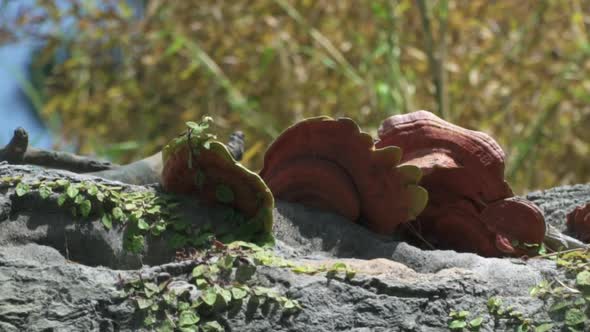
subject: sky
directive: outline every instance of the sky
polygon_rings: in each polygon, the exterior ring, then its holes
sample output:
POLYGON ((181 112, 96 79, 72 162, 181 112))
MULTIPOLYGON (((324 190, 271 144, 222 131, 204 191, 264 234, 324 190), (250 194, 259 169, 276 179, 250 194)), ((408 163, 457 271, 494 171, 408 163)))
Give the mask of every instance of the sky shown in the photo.
POLYGON ((29 134, 30 143, 38 147, 46 148, 50 147, 52 142, 51 136, 47 130, 43 125, 36 117, 20 87, 18 76, 25 77, 27 63, 30 61, 30 57, 32 50, 32 46, 22 43, 0 46, 0 146, 4 146, 10 140, 14 129, 20 126, 26 129, 29 134))
MULTIPOLYGON (((0 147, 4 146, 10 139, 15 128, 20 126, 24 128, 28 131, 30 144, 42 148, 49 148, 52 143, 52 138, 50 134, 36 116, 21 89, 19 78, 26 78, 27 66, 30 60, 33 49, 31 43, 22 42, 18 43, 0 45, 0 147)), ((2 8, 3 12, 1 17, 7 17, 16 13, 16 6, 9 5, 2 8)), ((30 3, 30 0, 22 0, 16 3, 21 5, 30 3)))

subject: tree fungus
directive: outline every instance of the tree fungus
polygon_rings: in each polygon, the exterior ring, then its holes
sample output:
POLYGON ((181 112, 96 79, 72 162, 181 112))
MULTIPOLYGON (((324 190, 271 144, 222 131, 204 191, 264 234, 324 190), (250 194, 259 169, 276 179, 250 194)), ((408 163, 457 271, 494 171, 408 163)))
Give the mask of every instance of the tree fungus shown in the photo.
POLYGON ((366 221, 369 228, 379 233, 391 233, 402 223, 415 218, 423 209, 427 200, 427 192, 417 184, 421 175, 420 170, 412 165, 398 166, 402 154, 399 148, 391 146, 375 150, 372 137, 364 132, 351 120, 346 118, 334 119, 327 117, 317 117, 304 120, 285 130, 278 139, 271 144, 265 155, 264 166, 260 174, 267 183, 275 197, 329 210, 355 221, 361 217, 366 221))
POLYGON ((429 202, 424 211, 412 225, 415 231, 426 240, 437 247, 477 253, 484 256, 519 255, 525 252, 520 244, 542 244, 545 232, 544 218, 538 207, 525 200, 513 197, 513 192, 504 180, 504 153, 498 144, 487 134, 462 128, 447 122, 425 110, 412 113, 392 116, 384 121, 379 130, 379 140, 375 145, 379 148, 394 146, 400 147, 403 152, 401 166, 413 165, 421 169, 423 174, 420 184, 429 191, 429 202))
POLYGON ((586 242, 590 242, 590 203, 585 204, 587 205, 577 207, 567 215, 567 226, 568 232, 572 233, 575 237, 582 241, 586 242))
POLYGON ((228 206, 242 213, 247 220, 243 225, 243 229, 237 228, 236 233, 270 233, 272 229, 272 211, 274 203, 272 194, 260 177, 243 166, 234 159, 225 145, 216 140, 215 136, 206 133, 208 119, 200 124, 188 122, 188 131, 170 142, 163 150, 162 154, 164 166, 162 172, 162 184, 167 191, 179 194, 190 195, 197 197, 204 202, 228 206))

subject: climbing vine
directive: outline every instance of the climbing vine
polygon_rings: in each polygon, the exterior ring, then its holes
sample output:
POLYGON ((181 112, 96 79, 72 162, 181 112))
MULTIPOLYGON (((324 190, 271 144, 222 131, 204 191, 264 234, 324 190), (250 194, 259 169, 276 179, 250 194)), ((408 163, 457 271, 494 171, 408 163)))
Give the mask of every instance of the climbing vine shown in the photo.
MULTIPOLYGON (((41 181, 26 181, 20 176, 4 177, 0 178, 0 187, 14 187, 16 196, 20 198, 29 195, 36 195, 45 200, 52 200, 60 207, 66 209, 75 217, 87 218, 91 215, 96 215, 106 229, 110 229, 116 224, 126 227, 124 247, 128 251, 136 253, 143 251, 145 241, 145 236, 149 234, 157 236, 172 226, 174 231, 182 231, 187 225, 179 216, 174 213, 174 208, 179 204, 171 195, 146 191, 139 191, 127 192, 120 186, 110 185, 86 181, 76 182, 65 179, 49 179, 41 181)), ((193 243, 202 238, 196 237, 193 243)))
POLYGON ((511 306, 505 306, 499 297, 488 298, 487 307, 491 320, 486 321, 480 316, 475 320, 469 320, 469 311, 451 311, 448 329, 459 331, 463 330, 478 331, 480 327, 486 324, 492 324, 495 329, 502 320, 507 326, 513 326, 516 332, 544 332, 551 331, 561 326, 563 331, 577 332, 588 331, 590 327, 590 321, 587 317, 590 313, 590 249, 576 249, 546 254, 539 257, 556 261, 557 268, 564 272, 564 277, 555 277, 551 280, 544 280, 531 288, 529 295, 542 299, 546 306, 550 321, 536 321, 511 306))
MULTIPOLYGON (((206 224, 195 230, 173 211, 179 203, 170 195, 148 191, 129 192, 120 186, 83 181, 77 182, 65 179, 47 179, 40 181, 27 181, 22 175, 0 178, 0 188, 13 188, 17 198, 37 195, 42 199, 53 202, 77 218, 98 217, 105 228, 109 230, 118 224, 126 228, 125 249, 136 253, 143 250, 146 234, 159 235, 166 231, 173 231, 169 244, 175 248, 191 248, 190 254, 178 255, 177 260, 187 261, 194 266, 188 278, 170 276, 164 280, 140 277, 130 280, 123 280, 121 284, 122 296, 132 300, 143 317, 143 325, 160 332, 173 331, 224 331, 223 323, 219 321, 220 314, 245 302, 261 305, 276 305, 286 314, 294 314, 303 308, 299 303, 274 289, 260 286, 254 276, 259 266, 285 267, 295 273, 308 274, 325 273, 327 278, 334 278, 340 275, 345 279, 353 278, 356 272, 344 263, 337 262, 330 265, 312 266, 298 264, 276 255, 269 249, 250 242, 237 241, 227 244, 216 239, 230 239, 227 233, 214 231, 212 225, 206 224)), ((244 219, 237 210, 224 206, 223 218, 232 222, 244 219)))
POLYGON ((172 278, 156 283, 150 280, 137 279, 127 282, 124 287, 125 295, 134 300, 143 317, 144 324, 158 331, 224 331, 223 327, 217 319, 218 315, 235 306, 241 306, 244 301, 260 304, 278 305, 287 314, 293 313, 301 309, 300 304, 275 290, 257 285, 253 277, 258 266, 264 265, 262 261, 256 258, 258 254, 266 251, 252 243, 238 242, 226 245, 214 240, 211 246, 205 250, 195 251, 185 259, 190 259, 195 265, 187 282, 172 278))
POLYGON ((324 272, 329 279, 343 273, 344 279, 354 278, 355 271, 342 262, 335 263, 330 266, 311 267, 298 265, 275 255, 269 250, 248 242, 238 241, 226 245, 212 238, 210 248, 203 250, 194 250, 189 254, 182 255, 181 260, 189 260, 194 266, 187 281, 176 278, 169 278, 158 283, 144 278, 138 278, 124 283, 124 295, 132 299, 143 316, 143 323, 159 332, 174 331, 225 331, 219 320, 220 314, 236 307, 240 308, 245 301, 249 304, 278 306, 286 315, 294 314, 303 308, 299 303, 274 289, 258 285, 254 277, 258 267, 263 266, 285 267, 296 273, 314 274, 324 272))

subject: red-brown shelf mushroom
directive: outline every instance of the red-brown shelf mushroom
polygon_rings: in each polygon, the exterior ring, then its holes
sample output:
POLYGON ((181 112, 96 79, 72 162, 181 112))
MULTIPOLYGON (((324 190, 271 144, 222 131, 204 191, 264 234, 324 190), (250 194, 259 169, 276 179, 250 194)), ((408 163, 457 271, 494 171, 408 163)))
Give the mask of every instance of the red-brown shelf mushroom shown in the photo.
POLYGON ((402 165, 413 165, 421 169, 423 174, 420 184, 429 191, 429 204, 413 225, 423 238, 439 247, 477 253, 484 256, 518 255, 524 253, 514 244, 539 244, 543 242, 545 230, 544 218, 538 207, 528 201, 512 197, 513 193, 504 179, 504 153, 500 147, 491 137, 484 133, 470 130, 451 124, 426 111, 420 111, 406 114, 392 116, 384 121, 379 130, 379 140, 375 147, 398 146, 404 153, 401 161, 402 165))
POLYGON ((265 180, 275 197, 325 209, 339 214, 355 222, 360 216, 365 219, 369 228, 379 233, 389 234, 395 230, 399 224, 415 218, 423 209, 427 200, 427 192, 416 184, 420 178, 420 170, 413 165, 398 166, 401 156, 400 148, 391 146, 375 150, 372 137, 364 132, 351 120, 346 118, 334 119, 327 117, 317 117, 304 120, 287 129, 271 145, 266 152, 261 176, 265 180))
POLYGON ((577 207, 567 215, 567 224, 568 232, 570 232, 578 239, 585 242, 590 242, 590 202, 585 205, 577 207))
POLYGON ((234 160, 227 148, 224 144, 216 140, 214 136, 206 133, 205 130, 208 126, 206 122, 201 124, 189 123, 189 131, 169 143, 163 150, 163 160, 162 183, 166 191, 193 196, 204 202, 212 204, 220 204, 234 209, 242 213, 246 220, 241 229, 237 228, 238 232, 250 233, 271 234, 273 218, 272 213, 274 202, 272 194, 261 178, 234 160))

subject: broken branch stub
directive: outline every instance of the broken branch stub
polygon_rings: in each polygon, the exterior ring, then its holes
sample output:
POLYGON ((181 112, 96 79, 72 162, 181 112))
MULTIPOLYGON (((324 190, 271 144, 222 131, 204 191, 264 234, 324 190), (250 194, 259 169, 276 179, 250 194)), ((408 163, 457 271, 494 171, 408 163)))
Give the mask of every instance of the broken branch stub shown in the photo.
POLYGON ((398 166, 402 150, 392 146, 380 149, 375 148, 372 137, 364 132, 349 118, 334 119, 327 117, 316 117, 304 120, 288 128, 271 144, 265 155, 264 166, 260 174, 269 186, 275 197, 324 209, 341 215, 352 221, 357 221, 361 216, 371 230, 384 234, 392 233, 398 225, 415 218, 422 210, 426 204, 427 192, 417 184, 421 175, 420 170, 413 166, 398 166))
POLYGON ((418 111, 411 113, 392 116, 384 121, 379 130, 379 140, 376 147, 399 146, 404 152, 400 165, 412 165, 422 169, 423 175, 420 184, 429 191, 430 199, 425 211, 418 217, 416 228, 426 240, 443 248, 472 252, 485 256, 520 255, 524 252, 517 246, 521 244, 539 244, 543 242, 545 230, 544 218, 537 206, 525 200, 513 198, 513 192, 504 179, 504 153, 498 144, 487 134, 463 128, 449 123, 426 111, 418 111))

